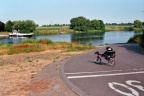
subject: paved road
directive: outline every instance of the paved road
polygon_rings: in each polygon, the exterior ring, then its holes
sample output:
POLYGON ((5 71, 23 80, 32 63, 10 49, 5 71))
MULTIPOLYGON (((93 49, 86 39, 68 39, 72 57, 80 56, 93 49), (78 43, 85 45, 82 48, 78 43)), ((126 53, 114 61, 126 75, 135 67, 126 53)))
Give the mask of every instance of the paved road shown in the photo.
MULTIPOLYGON (((144 96, 144 53, 140 47, 136 44, 117 44, 115 45, 108 45, 111 46, 116 52, 116 65, 113 67, 104 64, 107 62, 103 59, 102 60, 102 64, 96 64, 94 61, 94 57, 93 53, 97 50, 94 50, 89 53, 77 56, 76 56, 65 61, 63 65, 61 67, 61 76, 67 85, 78 94, 81 96, 144 96)), ((104 52, 105 48, 106 47, 104 47, 97 49, 101 52, 104 52)))

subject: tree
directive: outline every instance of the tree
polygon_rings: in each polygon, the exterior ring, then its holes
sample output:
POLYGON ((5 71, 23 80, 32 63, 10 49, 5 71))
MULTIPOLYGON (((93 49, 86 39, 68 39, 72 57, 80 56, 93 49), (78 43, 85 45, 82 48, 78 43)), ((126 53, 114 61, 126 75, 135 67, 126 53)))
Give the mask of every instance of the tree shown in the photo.
POLYGON ((144 26, 144 22, 142 22, 142 26, 144 26))
POLYGON ((137 28, 142 28, 142 22, 138 20, 135 20, 134 23, 134 27, 137 28))
POLYGON ((4 23, 0 21, 0 32, 3 31, 4 31, 5 24, 4 23))
POLYGON ((96 30, 99 30, 100 28, 100 22, 99 21, 95 19, 96 20, 91 20, 90 27, 96 30))
POLYGON ((89 21, 91 20, 84 18, 86 17, 78 16, 80 17, 73 18, 70 20, 71 24, 70 25, 70 29, 73 29, 77 31, 83 31, 87 32, 88 29, 97 30, 105 30, 105 26, 102 20, 96 20, 96 19, 89 21))
POLYGON ((9 32, 12 32, 12 27, 14 23, 13 22, 9 20, 10 21, 7 21, 5 26, 5 30, 9 32))
POLYGON ((18 32, 23 33, 29 33, 34 31, 36 27, 36 24, 31 20, 28 20, 24 21, 14 21, 13 29, 17 30, 21 30, 18 32))
POLYGON ((78 31, 87 31, 88 28, 90 24, 90 20, 86 19, 85 17, 79 16, 80 17, 73 18, 70 20, 71 24, 70 23, 70 28, 75 30, 78 31))
POLYGON ((105 30, 105 25, 102 20, 99 20, 100 24, 100 30, 105 30))

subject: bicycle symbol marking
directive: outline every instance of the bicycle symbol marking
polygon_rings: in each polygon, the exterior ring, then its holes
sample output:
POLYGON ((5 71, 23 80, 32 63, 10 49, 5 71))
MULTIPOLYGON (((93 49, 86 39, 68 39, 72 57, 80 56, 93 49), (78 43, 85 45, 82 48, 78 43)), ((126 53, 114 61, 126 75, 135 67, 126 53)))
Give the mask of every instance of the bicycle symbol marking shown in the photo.
POLYGON ((127 85, 115 82, 108 83, 109 87, 115 91, 123 95, 128 96, 139 96, 139 94, 135 89, 131 88, 131 86, 136 88, 142 91, 144 91, 144 87, 140 85, 137 85, 141 83, 140 81, 132 80, 127 80, 126 83, 127 85), (120 86, 126 88, 132 92, 133 93, 127 93, 120 90, 114 87, 114 85, 120 86), (139 83, 136 85, 131 83, 139 83))

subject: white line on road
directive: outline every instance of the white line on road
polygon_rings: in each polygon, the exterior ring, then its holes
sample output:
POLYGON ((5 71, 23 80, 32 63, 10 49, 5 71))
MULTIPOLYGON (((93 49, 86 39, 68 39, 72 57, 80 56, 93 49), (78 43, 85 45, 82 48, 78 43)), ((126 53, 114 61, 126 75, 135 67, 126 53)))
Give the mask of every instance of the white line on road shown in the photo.
POLYGON ((125 75, 136 74, 140 74, 144 73, 144 71, 139 71, 141 72, 134 72, 122 73, 108 74, 104 74, 96 75, 92 75, 78 76, 69 76, 66 78, 71 79, 78 78, 76 79, 80 78, 84 78, 95 77, 99 77, 110 76, 114 76, 125 75))
POLYGON ((115 72, 126 71, 131 71, 144 70, 144 68, 139 68, 141 69, 133 69, 121 70, 116 70, 104 71, 100 71, 88 72, 80 72, 70 73, 66 73, 64 74, 68 75, 81 74, 87 74, 92 73, 96 73, 109 72, 113 72, 117 71, 115 72))
POLYGON ((92 73, 96 73, 105 72, 109 72, 120 71, 124 71, 122 70, 112 70, 110 71, 100 71, 88 72, 82 72, 70 73, 64 73, 67 74, 83 74, 92 73))

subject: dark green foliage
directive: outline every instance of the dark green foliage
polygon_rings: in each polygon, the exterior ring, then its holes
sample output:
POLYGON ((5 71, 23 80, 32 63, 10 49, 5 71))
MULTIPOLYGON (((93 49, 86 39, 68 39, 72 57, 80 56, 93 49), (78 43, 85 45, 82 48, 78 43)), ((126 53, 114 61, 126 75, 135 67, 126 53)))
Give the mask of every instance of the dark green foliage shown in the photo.
POLYGON ((124 27, 124 30, 127 31, 133 31, 135 29, 132 27, 124 27))
POLYGON ((12 32, 12 26, 15 24, 13 22, 9 20, 8 22, 7 20, 5 27, 5 31, 12 32))
POLYGON ((90 23, 90 20, 89 20, 84 17, 80 16, 80 17, 73 18, 69 21, 71 22, 70 28, 75 30, 78 31, 87 31, 89 27, 90 23))
POLYGON ((137 28, 142 28, 142 22, 138 20, 135 20, 134 23, 134 27, 137 28))
POLYGON ((102 20, 97 20, 95 19, 90 21, 90 20, 85 18, 85 17, 80 16, 80 17, 73 18, 70 20, 71 24, 70 23, 70 28, 75 30, 76 31, 80 31, 87 32, 89 30, 105 30, 105 26, 102 20))
POLYGON ((144 30, 143 28, 143 33, 140 39, 141 39, 140 45, 144 50, 144 30))
POLYGON ((136 35, 128 40, 128 43, 138 43, 144 50, 144 34, 140 35, 136 35))
POLYGON ((37 25, 31 20, 27 20, 23 21, 25 20, 21 21, 13 21, 13 22, 9 20, 10 21, 6 22, 5 29, 6 31, 11 32, 14 30, 17 30, 21 33, 28 33, 33 32, 36 28, 37 25))
POLYGON ((4 31, 5 24, 4 23, 0 21, 0 32, 3 31, 4 31))
POLYGON ((141 39, 141 35, 136 35, 134 36, 128 40, 128 43, 136 43, 140 44, 141 40, 140 37, 141 39))
POLYGON ((18 30, 20 30, 20 33, 28 33, 32 32, 36 29, 36 25, 33 21, 29 20, 25 20, 27 21, 15 21, 13 27, 13 29, 18 30), (28 30, 29 30, 29 31, 28 32, 28 30))
POLYGON ((99 20, 100 24, 100 30, 105 30, 105 25, 102 20, 99 20))

